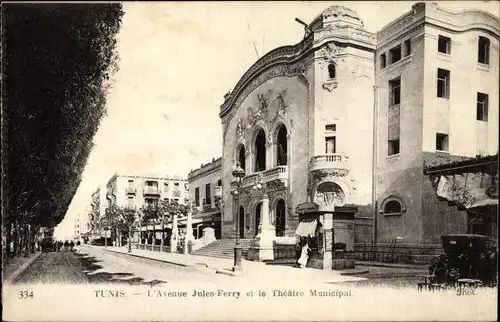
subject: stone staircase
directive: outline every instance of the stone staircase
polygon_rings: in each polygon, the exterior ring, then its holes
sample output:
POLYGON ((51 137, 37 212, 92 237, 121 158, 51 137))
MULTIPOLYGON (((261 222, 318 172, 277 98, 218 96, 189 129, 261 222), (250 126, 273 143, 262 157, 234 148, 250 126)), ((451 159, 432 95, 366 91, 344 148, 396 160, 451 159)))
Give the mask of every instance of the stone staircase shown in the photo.
MULTIPOLYGON (((220 239, 213 242, 208 245, 197 250, 192 253, 194 255, 213 257, 220 258, 233 258, 234 256, 235 239, 220 239)), ((247 253, 252 239, 240 239, 240 244, 242 248, 242 257, 247 259, 247 253)))

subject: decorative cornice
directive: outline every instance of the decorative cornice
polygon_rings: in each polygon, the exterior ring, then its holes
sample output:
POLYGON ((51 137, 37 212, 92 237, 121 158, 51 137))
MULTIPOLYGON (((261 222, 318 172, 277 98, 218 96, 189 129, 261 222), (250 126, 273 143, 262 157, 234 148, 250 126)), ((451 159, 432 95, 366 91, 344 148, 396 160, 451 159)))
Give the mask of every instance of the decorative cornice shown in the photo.
POLYGON ((188 175, 188 180, 191 181, 197 179, 198 177, 214 173, 222 170, 222 160, 219 156, 219 158, 214 160, 211 162, 207 164, 202 165, 200 168, 192 170, 190 172, 188 175))
POLYGON ((377 48, 383 48, 394 39, 398 39, 410 30, 413 30, 423 24, 431 24, 448 30, 454 32, 464 32, 469 30, 478 29, 484 30, 499 38, 499 30, 500 20, 495 16, 483 11, 477 10, 468 10, 457 12, 447 11, 433 3, 418 3, 413 6, 411 11, 403 15, 387 25, 377 33, 377 37, 378 41, 377 48))
POLYGON ((225 102, 221 106, 220 116, 221 118, 225 116, 231 108, 234 105, 238 106, 241 102, 248 94, 249 91, 245 91, 246 95, 242 93, 247 87, 248 89, 249 82, 255 83, 252 80, 260 74, 265 74, 265 69, 273 65, 285 65, 278 69, 281 73, 274 74, 274 73, 267 71, 267 79, 274 77, 290 74, 297 74, 297 69, 293 73, 293 69, 286 65, 293 64, 310 49, 312 48, 314 38, 312 34, 311 34, 298 44, 291 46, 285 46, 274 49, 261 58, 249 68, 238 82, 232 92, 227 94, 225 102), (284 69, 291 69, 286 73, 284 69))

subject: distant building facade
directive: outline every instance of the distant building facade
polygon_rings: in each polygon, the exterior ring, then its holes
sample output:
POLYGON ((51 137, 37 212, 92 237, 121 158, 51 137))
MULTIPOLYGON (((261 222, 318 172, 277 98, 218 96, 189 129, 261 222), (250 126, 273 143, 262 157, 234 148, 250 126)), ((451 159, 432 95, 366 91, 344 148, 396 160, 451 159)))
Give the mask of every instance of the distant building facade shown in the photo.
POLYGON ((91 199, 91 203, 90 208, 88 214, 88 225, 89 235, 92 239, 99 238, 103 236, 104 232, 101 227, 100 222, 104 216, 105 210, 107 204, 105 200, 106 194, 106 190, 100 188, 99 186, 92 194, 91 199))
POLYGON ((254 238, 261 253, 260 259, 272 257, 272 248, 293 235, 314 236, 313 244, 325 267, 329 267, 336 244, 351 252, 370 241, 382 245, 396 240, 408 247, 439 242, 439 236, 450 232, 460 219, 454 214, 462 210, 447 209, 445 215, 436 215, 435 210, 440 207, 438 197, 429 198, 424 167, 433 162, 495 154, 498 150, 499 19, 482 11, 470 10, 459 13, 449 12, 431 3, 416 3, 408 13, 390 23, 377 33, 367 31, 357 13, 343 6, 333 6, 325 10, 307 26, 303 40, 298 45, 275 48, 249 68, 230 93, 226 94, 219 114, 223 128, 222 187, 223 193, 222 238, 254 238), (246 171, 240 185, 232 175, 237 163, 246 171), (316 220, 316 225, 306 224, 316 220))
POLYGON ((189 199, 188 188, 188 184, 187 180, 179 177, 143 176, 120 174, 115 174, 108 182, 106 186, 106 195, 107 207, 114 205, 123 207, 140 208, 144 206, 152 206, 158 203, 159 200, 166 200, 178 202, 180 204, 187 204, 189 199))
POLYGON ((189 189, 189 198, 194 213, 193 217, 194 233, 195 238, 200 238, 203 234, 203 228, 208 227, 212 227, 215 231, 215 238, 221 239, 221 210, 223 209, 222 196, 222 159, 218 158, 209 163, 201 165, 201 167, 193 170, 188 174, 189 189))
MULTIPOLYGON (((107 207, 115 206, 133 208, 138 210, 145 207, 153 207, 157 206, 160 200, 175 202, 182 205, 187 205, 189 202, 189 189, 187 180, 176 176, 148 176, 119 174, 115 174, 108 182, 106 186, 106 197, 107 207)), ((160 244, 162 239, 166 238, 165 232, 167 227, 156 222, 141 222, 140 230, 134 232, 134 241, 151 245, 160 244)), ((112 240, 117 240, 119 245, 125 240, 126 232, 117 230, 111 231, 111 236, 112 240)), ((107 219, 107 225, 113 224, 113 218, 107 219)))

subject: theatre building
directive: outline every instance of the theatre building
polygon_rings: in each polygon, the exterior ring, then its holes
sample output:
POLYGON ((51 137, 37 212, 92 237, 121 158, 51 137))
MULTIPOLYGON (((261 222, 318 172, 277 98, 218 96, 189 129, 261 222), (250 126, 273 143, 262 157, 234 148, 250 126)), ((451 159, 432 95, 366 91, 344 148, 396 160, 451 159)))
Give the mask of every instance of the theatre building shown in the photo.
POLYGON ((333 244, 342 243, 347 251, 354 251, 355 217, 371 205, 373 127, 375 35, 365 30, 358 13, 341 6, 332 6, 320 14, 308 27, 304 39, 296 45, 277 48, 260 58, 242 77, 231 92, 226 95, 220 112, 223 128, 222 180, 224 205, 222 231, 222 238, 234 238, 238 233, 241 238, 254 240, 248 251, 248 258, 256 260, 274 259, 274 248, 296 243, 296 233, 308 237, 313 253, 310 264, 315 267, 331 268, 333 244), (244 176, 240 182, 232 173, 238 163, 244 169, 244 176))
POLYGON ((286 248, 297 243, 297 236, 307 239, 313 251, 309 266, 327 269, 348 266, 350 261, 336 259, 355 251, 358 256, 372 243, 371 252, 385 255, 386 247, 397 243, 401 254, 414 254, 414 259, 424 253, 427 246, 437 249, 440 236, 452 232, 458 210, 449 209, 439 216, 442 201, 432 188, 423 169, 432 164, 496 154, 498 150, 499 19, 483 11, 471 10, 453 13, 427 2, 414 4, 408 12, 375 33, 367 31, 357 13, 343 6, 331 6, 318 15, 306 28, 303 40, 295 45, 276 48, 262 57, 247 70, 230 93, 226 94, 219 113, 223 128, 223 154, 221 166, 223 191, 222 238, 251 239, 247 258, 255 260, 275 259, 286 248), (244 176, 236 176, 238 165, 243 169, 244 176))

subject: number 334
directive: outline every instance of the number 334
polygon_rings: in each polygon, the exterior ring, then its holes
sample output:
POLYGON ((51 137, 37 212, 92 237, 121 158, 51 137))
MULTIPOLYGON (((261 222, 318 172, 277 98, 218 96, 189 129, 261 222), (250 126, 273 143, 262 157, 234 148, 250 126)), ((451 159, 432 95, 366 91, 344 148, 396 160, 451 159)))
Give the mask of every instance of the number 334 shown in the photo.
POLYGON ((18 294, 18 299, 24 299, 33 298, 34 296, 33 291, 19 291, 18 294))

